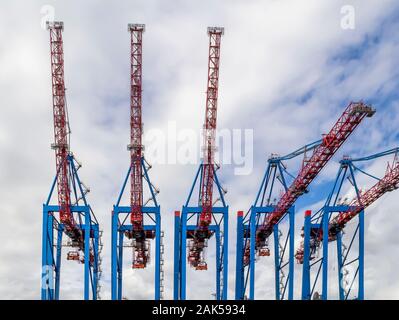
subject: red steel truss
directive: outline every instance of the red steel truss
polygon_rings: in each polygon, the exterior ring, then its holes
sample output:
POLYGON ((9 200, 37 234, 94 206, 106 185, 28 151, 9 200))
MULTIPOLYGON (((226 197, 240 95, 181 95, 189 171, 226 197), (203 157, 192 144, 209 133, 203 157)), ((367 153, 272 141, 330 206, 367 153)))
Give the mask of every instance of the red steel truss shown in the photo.
POLYGON ((52 147, 55 151, 56 158, 57 178, 58 201, 60 208, 60 221, 65 227, 65 231, 72 240, 83 249, 83 240, 81 232, 77 227, 71 211, 71 197, 69 181, 69 162, 68 158, 69 152, 69 143, 68 138, 69 132, 66 106, 64 72, 64 62, 63 41, 62 36, 63 26, 62 22, 47 23, 50 34, 51 70, 52 76, 52 92, 53 108, 54 130, 54 143, 52 147))
POLYGON ((206 229, 211 222, 212 215, 213 195, 214 171, 214 162, 215 140, 217 113, 218 85, 219 77, 220 48, 221 40, 223 33, 223 28, 208 28, 209 42, 208 76, 207 85, 206 108, 205 114, 204 135, 203 173, 201 179, 201 200, 202 210, 199 221, 199 229, 206 229))
POLYGON ((202 171, 200 185, 200 192, 201 212, 197 224, 197 230, 191 234, 192 238, 188 250, 188 260, 191 266, 198 270, 207 270, 207 264, 205 260, 204 251, 207 245, 207 241, 212 235, 208 228, 212 221, 213 194, 214 174, 215 167, 214 162, 215 140, 217 117, 217 104, 218 96, 219 74, 220 52, 221 38, 224 33, 224 28, 218 27, 208 27, 209 43, 208 66, 207 88, 206 99, 205 119, 203 135, 203 158, 202 171))
POLYGON ((130 101, 131 111, 130 122, 131 128, 130 139, 130 143, 128 147, 130 151, 131 163, 131 174, 130 178, 131 182, 130 198, 131 202, 131 220, 134 231, 142 231, 143 223, 143 216, 142 212, 143 198, 142 164, 142 107, 142 37, 144 30, 144 25, 132 24, 128 26, 131 36, 131 94, 130 101))
POLYGON ((142 37, 145 30, 145 25, 141 24, 129 24, 128 27, 131 37, 131 83, 130 110, 131 108, 130 123, 131 128, 130 137, 130 143, 128 146, 130 153, 131 163, 130 182, 131 184, 130 193, 131 215, 132 231, 127 233, 129 238, 134 238, 133 245, 133 257, 132 268, 139 269, 146 267, 150 257, 149 242, 145 239, 154 237, 153 231, 145 232, 143 226, 144 223, 142 210, 143 202, 143 175, 142 168, 143 152, 142 137, 143 133, 142 114, 142 37))

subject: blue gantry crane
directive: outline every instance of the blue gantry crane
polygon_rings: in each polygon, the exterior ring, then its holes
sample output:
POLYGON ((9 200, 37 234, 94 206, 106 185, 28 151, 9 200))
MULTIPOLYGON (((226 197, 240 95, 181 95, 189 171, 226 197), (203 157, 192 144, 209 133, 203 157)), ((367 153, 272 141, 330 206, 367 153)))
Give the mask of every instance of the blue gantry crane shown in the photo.
POLYGON ((345 156, 340 162, 339 170, 332 188, 323 207, 313 214, 308 210, 305 214, 305 220, 302 234, 303 240, 296 253, 297 262, 303 264, 302 287, 302 299, 328 299, 329 261, 329 242, 336 242, 338 281, 338 296, 340 300, 356 299, 364 300, 364 213, 366 208, 382 197, 385 193, 393 191, 399 187, 399 167, 398 156, 399 148, 394 148, 389 150, 368 156, 354 159, 345 156), (384 176, 379 178, 365 170, 360 164, 393 154, 395 155, 392 163, 388 165, 384 176), (366 190, 361 189, 358 182, 358 175, 366 176, 377 181, 372 187, 366 190), (357 221, 352 228, 346 228, 347 224, 357 217, 357 221), (353 199, 347 199, 353 194, 353 199), (349 188, 345 187, 349 183, 349 188))
MULTIPOLYGON (((256 219, 252 223, 254 225, 259 225, 262 215, 273 212, 279 186, 285 193, 288 189, 289 181, 294 178, 288 171, 284 162, 295 158, 304 154, 304 162, 307 158, 306 155, 321 144, 323 140, 319 140, 306 145, 284 156, 279 156, 273 153, 268 160, 268 164, 255 200, 253 206, 244 215, 242 211, 239 211, 237 217, 237 253, 242 253, 245 248, 247 254, 236 254, 236 299, 244 299, 248 286, 250 267, 250 255, 249 236, 251 222, 250 219, 256 219)), ((294 261, 288 257, 294 256, 294 218, 295 210, 293 205, 288 211, 288 231, 282 240, 282 233, 279 229, 279 225, 284 219, 274 226, 274 232, 275 282, 275 290, 276 300, 287 298, 292 299, 293 295, 293 275, 294 261)), ((270 256, 270 251, 268 246, 258 252, 258 256, 270 256)))
POLYGON ((132 270, 145 269, 150 261, 151 253, 151 241, 155 240, 154 296, 155 300, 163 299, 163 250, 160 207, 155 196, 160 192, 151 182, 148 172, 151 167, 144 158, 142 140, 143 129, 142 116, 142 37, 146 26, 142 24, 128 24, 131 42, 131 65, 130 120, 130 143, 128 147, 130 154, 130 165, 118 198, 112 212, 112 244, 111 283, 112 289, 111 296, 113 300, 121 300, 123 296, 123 280, 122 276, 123 270, 123 252, 124 247, 132 248, 132 270), (127 186, 130 177, 130 206, 120 205, 127 186), (145 191, 148 191, 148 201, 144 200, 145 191), (124 243, 125 236, 129 243, 124 243))
POLYGON ((205 253, 208 246, 208 240, 214 237, 216 241, 216 288, 215 299, 227 299, 228 267, 228 207, 224 199, 225 191, 220 184, 217 174, 218 167, 214 161, 217 108, 219 76, 220 50, 221 38, 224 32, 224 28, 218 27, 208 27, 209 47, 208 72, 204 134, 204 149, 203 160, 197 172, 187 200, 182 209, 181 216, 179 211, 175 212, 174 284, 174 300, 186 300, 186 260, 196 270, 207 270, 207 263, 205 253), (197 197, 193 194, 198 191, 197 197), (216 186, 216 193, 213 191, 216 186))

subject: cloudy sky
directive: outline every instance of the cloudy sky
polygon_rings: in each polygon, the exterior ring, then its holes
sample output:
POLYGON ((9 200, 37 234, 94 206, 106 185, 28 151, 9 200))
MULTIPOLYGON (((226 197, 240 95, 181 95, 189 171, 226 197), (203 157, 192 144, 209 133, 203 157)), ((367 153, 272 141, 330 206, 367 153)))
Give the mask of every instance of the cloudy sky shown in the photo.
MULTIPOLYGON (((110 222, 112 206, 115 202, 129 163, 126 147, 129 139, 129 36, 126 29, 127 23, 145 23, 143 70, 143 119, 147 149, 163 146, 172 153, 163 162, 149 151, 148 159, 154 166, 150 172, 153 182, 161 191, 158 199, 161 205, 165 238, 165 297, 172 298, 173 268, 173 212, 185 202, 199 159, 190 164, 173 161, 174 149, 184 145, 172 134, 191 130, 199 132, 203 122, 205 99, 208 40, 205 28, 209 26, 225 26, 221 55, 218 126, 222 129, 253 130, 253 143, 245 158, 251 169, 244 175, 236 175, 237 163, 223 165, 218 175, 228 191, 226 199, 230 207, 229 298, 234 298, 235 242, 235 216, 237 210, 246 210, 254 199, 268 156, 272 153, 286 153, 318 139, 329 130, 350 100, 363 100, 374 105, 378 112, 373 118, 365 120, 314 183, 309 194, 297 203, 297 229, 303 222, 303 211, 307 208, 319 208, 338 169, 337 161, 345 154, 360 156, 398 146, 399 102, 399 68, 396 59, 399 55, 399 6, 395 0, 341 1, 294 0, 200 1, 90 1, 9 1, 0 4, 0 213, 0 299, 40 299, 41 251, 41 210, 55 172, 54 152, 49 148, 53 140, 49 43, 49 36, 42 24, 49 18, 65 22, 64 41, 66 86, 72 133, 71 148, 83 165, 79 175, 91 189, 89 199, 104 232, 102 298, 110 299, 110 222), (351 5, 355 14, 354 29, 344 27, 342 7, 351 5), (154 139, 160 131, 165 140, 154 139)), ((397 194, 391 192, 366 211, 365 291, 368 299, 399 299, 399 284, 395 272, 399 267, 397 194)), ((152 299, 152 267, 144 271, 131 271, 127 251, 124 278, 124 297, 152 299)), ((82 297, 82 266, 66 260, 63 264, 61 299, 78 299, 82 297)), ((210 266, 209 272, 188 272, 188 298, 209 299, 214 291, 214 267, 210 266)), ((257 299, 272 299, 274 294, 272 259, 263 259, 257 263, 257 299)), ((370 165, 370 170, 382 176, 388 158, 370 165)), ((300 267, 296 265, 296 277, 300 280, 300 267)), ((292 173, 298 169, 293 165, 287 164, 292 173)), ((297 298, 301 288, 297 285, 294 293, 297 298)), ((211 249, 207 256, 211 262, 213 256, 211 249)))

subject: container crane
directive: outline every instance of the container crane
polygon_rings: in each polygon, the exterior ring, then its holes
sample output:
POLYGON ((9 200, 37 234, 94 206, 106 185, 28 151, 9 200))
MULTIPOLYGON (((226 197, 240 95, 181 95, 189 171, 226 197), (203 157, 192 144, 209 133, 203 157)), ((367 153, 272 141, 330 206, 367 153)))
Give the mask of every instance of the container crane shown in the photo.
MULTIPOLYGON (((286 162, 299 156, 304 156, 303 161, 307 160, 307 154, 319 146, 323 140, 318 140, 302 147, 284 156, 280 156, 276 154, 272 154, 268 160, 268 164, 260 187, 253 206, 255 212, 260 213, 273 211, 277 195, 277 189, 280 185, 284 191, 288 191, 288 185, 293 176, 288 172, 286 162)), ((285 238, 282 234, 282 228, 275 227, 274 233, 275 239, 275 256, 280 258, 275 260, 275 277, 276 283, 275 292, 277 301, 287 298, 292 300, 293 292, 293 277, 289 277, 293 270, 294 263, 287 258, 292 254, 294 243, 293 229, 294 217, 294 210, 292 207, 288 213, 290 227, 285 238)), ((236 299, 244 299, 246 289, 248 282, 250 258, 249 227, 250 219, 250 209, 245 215, 241 210, 238 215, 237 232, 237 252, 244 252, 244 254, 237 254, 236 259, 236 299)), ((258 256, 270 256, 270 251, 268 247, 258 252, 258 256)), ((259 224, 260 214, 255 219, 257 224, 259 224)))
POLYGON ((43 206, 42 282, 41 300, 58 300, 60 295, 61 251, 62 247, 71 247, 72 251, 67 252, 67 260, 77 261, 84 264, 84 297, 87 301, 91 296, 94 300, 99 298, 99 279, 101 275, 101 262, 100 253, 102 248, 101 233, 98 222, 91 208, 86 199, 86 194, 90 191, 77 175, 81 165, 70 150, 69 138, 70 132, 65 91, 63 38, 62 39, 63 22, 47 22, 47 28, 50 33, 53 117, 54 123, 54 142, 50 147, 55 151, 56 163, 56 175, 46 202, 43 206), (50 204, 55 187, 57 190, 57 205, 50 204), (68 243, 62 244, 63 233, 68 237, 68 243))
POLYGON ((364 296, 364 210, 378 200, 385 194, 399 188, 399 169, 398 156, 399 148, 394 148, 383 152, 360 158, 353 159, 346 157, 340 161, 340 167, 335 182, 323 208, 312 215, 309 210, 305 216, 305 224, 302 234, 303 240, 295 255, 298 263, 303 265, 302 299, 311 299, 315 293, 322 299, 327 299, 328 269, 328 256, 329 250, 328 243, 336 241, 337 245, 338 265, 338 275, 339 299, 346 300, 353 296, 354 286, 357 279, 357 294, 356 299, 362 300, 364 296), (385 174, 381 179, 356 166, 360 162, 366 162, 392 154, 396 155, 393 162, 387 166, 385 174), (356 171, 378 181, 368 190, 362 191, 356 181, 356 171), (356 195, 350 202, 343 193, 345 180, 349 182, 356 195), (354 232, 345 229, 346 225, 358 216, 358 222, 354 232), (320 272, 322 272, 321 283, 321 295, 316 291, 320 272), (349 239, 349 247, 343 243, 344 228, 349 239), (314 278, 311 282, 311 272, 312 268, 317 270, 314 278), (354 248, 353 244, 356 239, 358 240, 358 251, 354 248), (349 267, 355 266, 356 270, 350 274, 349 267))
MULTIPOLYGON (((245 217, 240 213, 237 217, 237 242, 236 299, 246 299, 246 291, 249 280, 249 299, 254 299, 255 289, 255 252, 260 256, 269 256, 268 239, 274 230, 278 231, 277 226, 288 213, 294 215, 293 205, 300 196, 306 193, 310 184, 365 117, 371 117, 376 112, 373 108, 362 102, 351 102, 346 108, 343 113, 328 134, 324 135, 320 143, 314 146, 312 155, 304 161, 301 169, 291 184, 280 198, 276 205, 269 205, 259 204, 259 197, 264 189, 268 170, 264 177, 255 202, 245 217), (247 267, 247 277, 243 276, 247 267), (260 220, 263 215, 263 221, 260 220)), ((288 299, 293 297, 293 262, 294 258, 293 237, 294 220, 292 217, 289 224, 289 232, 281 251, 279 247, 279 236, 275 232, 276 298, 280 299, 284 297, 281 291, 285 292, 286 284, 280 285, 279 273, 284 266, 279 257, 280 251, 285 252, 288 241, 290 245, 288 261, 290 272, 286 278, 289 288, 288 299)))
POLYGON ((207 270, 208 266, 205 256, 205 251, 208 245, 208 240, 215 235, 216 241, 216 267, 217 271, 216 280, 216 299, 227 299, 227 277, 228 273, 227 264, 228 254, 227 243, 228 231, 228 208, 224 200, 225 191, 220 184, 216 172, 219 168, 214 161, 218 95, 220 52, 221 37, 224 33, 224 28, 216 27, 208 27, 209 43, 208 66, 205 118, 203 137, 204 141, 203 160, 197 172, 186 203, 183 207, 181 218, 178 210, 175 214, 175 266, 174 289, 174 299, 186 299, 186 253, 189 265, 196 270, 207 270), (191 201, 193 192, 198 185, 198 201, 192 206, 191 201), (215 186, 218 194, 215 200, 215 186), (221 206, 214 206, 220 200, 221 206), (189 243, 187 248, 187 239, 189 243), (187 224, 193 222, 195 224, 187 224))
POLYGON ((144 148, 142 142, 143 129, 142 116, 142 42, 145 25, 141 24, 128 24, 128 30, 130 34, 130 43, 131 47, 130 60, 131 64, 130 73, 130 143, 127 148, 130 153, 130 165, 117 201, 113 208, 112 217, 112 282, 112 300, 119 300, 123 298, 122 291, 123 247, 132 248, 132 269, 145 269, 150 261, 151 251, 151 240, 155 240, 155 300, 163 299, 164 286, 163 281, 163 233, 161 229, 161 222, 160 207, 155 197, 160 192, 152 183, 149 177, 148 172, 151 167, 144 157, 143 152, 144 148), (130 206, 122 206, 121 201, 128 182, 130 176, 130 206), (144 191, 148 191, 149 199, 144 202, 144 191), (125 236, 130 242, 124 245, 125 236))

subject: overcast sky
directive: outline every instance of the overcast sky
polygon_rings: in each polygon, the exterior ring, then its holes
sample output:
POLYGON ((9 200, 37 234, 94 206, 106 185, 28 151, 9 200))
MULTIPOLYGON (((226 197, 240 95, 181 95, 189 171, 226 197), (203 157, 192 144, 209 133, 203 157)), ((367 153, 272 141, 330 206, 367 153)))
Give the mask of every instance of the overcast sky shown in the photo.
MULTIPOLYGON (((363 100, 374 105, 378 113, 363 122, 314 183, 309 194, 297 204, 297 230, 303 222, 303 211, 308 208, 316 209, 321 205, 338 168, 337 161, 345 154, 361 156, 399 145, 398 125, 399 121, 399 67, 397 61, 399 54, 399 6, 395 0, 341 1, 294 0, 200 1, 84 1, 8 1, 0 3, 0 216, 0 299, 40 299, 42 203, 46 200, 55 171, 54 153, 49 146, 53 142, 49 40, 48 32, 41 27, 47 18, 64 21, 65 72, 69 113, 72 131, 71 148, 84 167, 79 171, 83 180, 91 189, 89 199, 104 232, 102 298, 110 299, 110 223, 112 206, 115 202, 129 163, 126 146, 129 142, 129 44, 128 23, 145 23, 143 69, 143 118, 146 144, 171 146, 177 142, 169 129, 199 131, 203 123, 206 83, 208 45, 207 26, 225 26, 221 54, 218 125, 220 129, 253 130, 253 147, 248 154, 251 170, 245 175, 236 175, 234 164, 223 164, 218 176, 228 191, 226 199, 230 207, 229 298, 234 298, 235 248, 235 219, 237 210, 247 210, 254 199, 270 153, 286 153, 315 140, 328 131, 351 100, 363 100), (354 29, 342 27, 342 7, 351 5, 355 13, 354 29), (158 130, 165 135, 166 141, 153 141, 150 136, 158 130)), ((399 265, 397 201, 398 193, 392 192, 366 211, 365 297, 369 299, 399 299, 399 280, 396 275, 399 265)), ((173 214, 185 201, 198 164, 185 164, 158 161, 152 153, 147 159, 155 165, 150 172, 153 182, 161 191, 159 197, 165 234, 165 298, 172 298, 173 268, 173 214)), ((152 269, 133 272, 129 267, 130 253, 126 251, 123 295, 130 299, 153 297, 152 269)), ((82 299, 82 266, 66 260, 63 264, 61 299, 82 299)), ((213 261, 208 272, 188 272, 188 298, 209 299, 215 290, 213 261)), ((257 299, 272 299, 274 295, 272 259, 264 258, 257 263, 257 299)), ((382 175, 388 158, 370 165, 370 171, 382 175)), ((296 277, 300 280, 300 267, 296 265, 296 277)), ((294 296, 299 297, 300 288, 297 284, 294 296)), ((207 256, 211 262, 213 254, 211 249, 207 256)), ((297 167, 288 164, 294 174, 297 167)))

